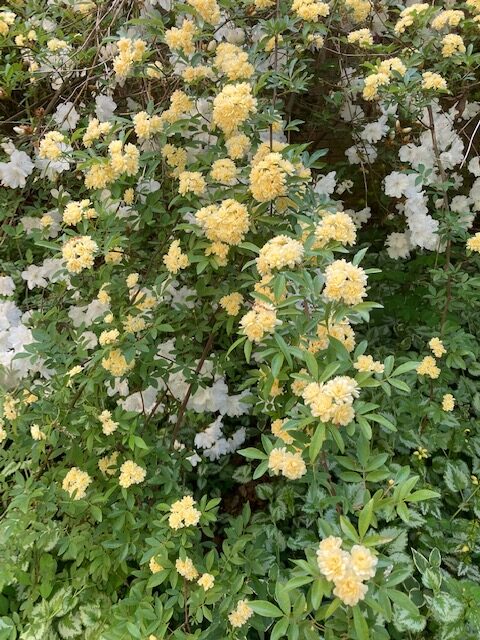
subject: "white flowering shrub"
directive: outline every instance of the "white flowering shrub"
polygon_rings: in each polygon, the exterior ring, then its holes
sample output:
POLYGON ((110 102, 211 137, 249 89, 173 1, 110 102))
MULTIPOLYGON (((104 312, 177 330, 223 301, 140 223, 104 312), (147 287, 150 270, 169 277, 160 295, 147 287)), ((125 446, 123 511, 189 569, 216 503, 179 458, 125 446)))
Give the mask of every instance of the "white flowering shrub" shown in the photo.
POLYGON ((0 640, 250 639, 327 640, 474 639, 480 636, 480 462, 479 233, 475 233, 475 216, 480 207, 480 161, 477 153, 479 1, 441 5, 308 0, 187 0, 186 4, 169 0, 13 0, 0 9, 0 490, 0 640))

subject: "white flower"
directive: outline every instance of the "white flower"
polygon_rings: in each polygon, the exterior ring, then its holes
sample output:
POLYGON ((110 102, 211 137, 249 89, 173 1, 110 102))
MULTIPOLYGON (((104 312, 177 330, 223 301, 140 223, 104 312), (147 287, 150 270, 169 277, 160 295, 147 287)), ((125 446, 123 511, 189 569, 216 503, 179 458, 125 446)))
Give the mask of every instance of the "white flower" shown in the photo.
POLYGON ((24 187, 26 183, 26 178, 33 172, 34 166, 29 156, 23 151, 14 150, 10 155, 10 161, 6 163, 0 163, 0 182, 3 187, 13 188, 24 187))
POLYGON ((409 239, 409 232, 403 233, 392 233, 386 238, 387 252, 388 256, 393 259, 404 258, 409 257, 411 247, 409 239))
POLYGON ((383 116, 376 122, 368 123, 360 134, 361 139, 369 143, 374 143, 380 141, 388 132, 389 128, 387 122, 388 119, 387 116, 383 116))
POLYGON ((472 159, 468 164, 468 170, 476 177, 480 177, 480 157, 477 156, 472 159))
POLYGON ((104 95, 98 95, 95 100, 95 113, 100 122, 105 122, 111 120, 117 107, 117 105, 111 97, 104 95))
POLYGON ((9 276, 0 276, 0 295, 5 296, 10 296, 14 294, 15 289, 15 285, 13 279, 9 276))
POLYGON ((75 109, 73 102, 67 102, 58 106, 54 115, 53 114, 53 119, 56 123, 60 130, 74 130, 80 118, 80 116, 75 109))
POLYGON ((315 185, 314 189, 317 194, 329 196, 334 192, 336 185, 336 172, 332 171, 326 175, 320 176, 315 185))
POLYGON ((398 198, 404 196, 408 197, 410 195, 417 193, 421 190, 421 184, 415 184, 418 177, 418 174, 413 173, 409 174, 394 171, 385 177, 385 194, 388 196, 398 198))

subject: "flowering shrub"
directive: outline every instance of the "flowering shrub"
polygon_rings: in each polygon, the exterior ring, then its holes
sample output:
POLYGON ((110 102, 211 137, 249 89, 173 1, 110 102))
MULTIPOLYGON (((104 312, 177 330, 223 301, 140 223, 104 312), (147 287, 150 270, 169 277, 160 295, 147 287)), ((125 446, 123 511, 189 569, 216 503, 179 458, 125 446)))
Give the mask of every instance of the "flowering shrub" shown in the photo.
POLYGON ((225 0, 144 0, 140 2, 77 0, 13 0, 0 10, 1 144, 0 173, 0 438, 2 510, 0 529, 0 640, 216 638, 358 640, 477 638, 480 634, 480 483, 478 302, 480 233, 475 233, 475 216, 480 207, 480 161, 475 148, 480 103, 476 102, 480 5, 476 0, 446 5, 270 0, 236 3, 225 0), (316 130, 336 132, 330 148, 312 143, 316 130))

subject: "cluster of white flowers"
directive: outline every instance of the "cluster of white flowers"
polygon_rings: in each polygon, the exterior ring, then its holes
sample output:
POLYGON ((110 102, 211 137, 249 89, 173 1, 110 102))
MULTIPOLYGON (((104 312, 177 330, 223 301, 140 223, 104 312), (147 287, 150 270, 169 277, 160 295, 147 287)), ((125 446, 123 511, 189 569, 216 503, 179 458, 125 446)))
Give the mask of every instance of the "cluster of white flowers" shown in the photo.
POLYGON ((194 441, 196 447, 202 450, 203 455, 210 460, 217 460, 223 455, 233 453, 244 443, 246 436, 246 430, 242 427, 236 430, 230 438, 226 438, 223 432, 223 427, 222 416, 220 415, 203 431, 197 434, 194 441))

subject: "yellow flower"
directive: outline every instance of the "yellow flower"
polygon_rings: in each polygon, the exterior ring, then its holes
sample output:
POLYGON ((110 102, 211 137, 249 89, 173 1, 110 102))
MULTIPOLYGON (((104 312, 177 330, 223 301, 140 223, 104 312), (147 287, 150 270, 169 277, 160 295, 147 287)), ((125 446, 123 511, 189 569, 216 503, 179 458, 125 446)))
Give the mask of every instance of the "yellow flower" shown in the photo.
POLYGON ((83 499, 86 495, 86 490, 92 480, 88 473, 82 471, 77 467, 73 467, 67 473, 62 483, 62 488, 75 500, 83 499))
POLYGON ((339 242, 344 245, 354 245, 356 241, 356 229, 352 219, 349 215, 343 212, 326 214, 316 226, 315 233, 316 242, 313 246, 313 249, 322 248, 331 241, 339 242))
POLYGON ((329 5, 319 0, 293 0, 292 7, 292 11, 296 13, 298 17, 305 21, 314 22, 318 22, 319 18, 328 16, 330 12, 329 5))
POLYGON ((157 564, 156 560, 154 556, 150 559, 149 564, 150 571, 154 574, 157 573, 163 570, 164 568, 158 562, 157 564))
POLYGON ((179 558, 176 561, 176 569, 179 574, 186 579, 190 581, 196 580, 199 576, 198 572, 190 558, 186 557, 184 561, 179 558))
POLYGON ((171 244, 167 253, 163 257, 163 261, 168 271, 173 274, 177 274, 180 270, 184 269, 189 266, 190 262, 188 256, 181 251, 180 244, 180 240, 174 240, 171 244))
POLYGON ((129 363, 127 363, 126 359, 122 352, 118 349, 113 349, 108 356, 103 358, 101 363, 104 369, 108 371, 115 377, 122 377, 129 369, 133 368, 134 364, 133 360, 129 363))
POLYGON ((466 49, 462 37, 456 34, 448 34, 443 37, 442 42, 442 56, 446 58, 450 57, 458 53, 465 53, 466 49))
POLYGON ((350 32, 347 36, 347 42, 351 44, 358 44, 358 46, 362 48, 366 48, 373 45, 373 36, 369 29, 365 28, 350 32))
POLYGON ((383 373, 384 369, 384 365, 378 361, 374 361, 372 355, 362 355, 357 358, 357 361, 353 364, 354 368, 361 372, 368 372, 383 373))
POLYGON ((447 352, 444 346, 442 341, 438 337, 434 337, 428 342, 429 346, 436 358, 439 358, 447 352))
POLYGON ((287 420, 277 419, 271 423, 271 431, 274 436, 280 439, 287 444, 293 444, 293 438, 288 432, 283 429, 283 426, 286 421, 287 420))
POLYGON ((119 485, 123 488, 127 488, 134 484, 138 484, 144 481, 146 475, 146 471, 141 467, 131 460, 128 460, 122 464, 120 468, 119 485))
POLYGON ((191 496, 184 496, 184 498, 173 503, 170 510, 169 525, 172 529, 178 530, 180 528, 197 525, 201 516, 201 512, 194 507, 195 502, 191 496))
POLYGON ((79 236, 68 239, 62 249, 62 256, 66 263, 66 267, 69 272, 76 274, 81 272, 82 270, 93 267, 94 261, 94 255, 98 250, 98 246, 95 241, 92 240, 90 236, 79 236))
POLYGON ((210 173, 210 177, 215 181, 225 185, 231 185, 235 184, 236 179, 237 171, 235 164, 232 160, 228 159, 220 159, 213 162, 212 167, 210 173))
POLYGON ((228 84, 222 90, 214 99, 213 104, 213 122, 217 127, 221 129, 226 136, 230 136, 237 130, 239 126, 245 122, 249 115, 256 112, 257 100, 252 95, 251 87, 246 83, 239 83, 237 84, 228 84))
POLYGON ((256 261, 257 269, 261 276, 269 275, 273 269, 281 269, 287 267, 292 269, 302 261, 304 250, 302 243, 285 235, 279 235, 267 242, 262 248, 256 261))
POLYGON ((475 235, 468 239, 467 244, 467 246, 466 244, 468 250, 480 253, 480 232, 477 232, 475 235))
POLYGON ((372 554, 369 549, 362 545, 354 545, 350 552, 350 565, 357 578, 363 581, 374 577, 376 570, 376 566, 378 562, 378 558, 372 554))
POLYGON ((206 189, 206 184, 205 180, 200 172, 194 172, 184 171, 179 174, 179 193, 182 195, 191 192, 198 196, 202 195, 206 189))
POLYGON ((246 206, 230 198, 225 200, 218 205, 209 205, 198 210, 195 215, 197 224, 202 228, 207 238, 213 242, 218 242, 229 245, 237 245, 241 243, 250 227, 250 219, 246 206))
POLYGON ((435 90, 447 90, 447 85, 446 81, 439 73, 431 72, 427 71, 422 74, 422 88, 428 90, 430 89, 435 90))
POLYGON ((239 312, 242 304, 244 300, 243 295, 237 292, 233 292, 233 293, 223 296, 219 301, 220 306, 226 311, 228 315, 232 316, 236 316, 239 312))
POLYGON ((367 276, 362 268, 349 263, 345 259, 333 261, 326 269, 325 272, 325 285, 324 294, 327 300, 334 301, 343 302, 348 305, 354 305, 359 304, 366 295, 367 276))
POLYGON ((416 370, 419 375, 424 375, 428 376, 433 379, 435 379, 439 377, 441 371, 436 365, 435 359, 431 356, 426 356, 418 366, 416 370))
POLYGON ((333 593, 336 596, 345 604, 350 606, 354 606, 358 604, 358 602, 364 599, 368 590, 368 587, 362 583, 354 573, 350 573, 341 578, 336 581, 333 593))
POLYGON ((237 628, 243 626, 253 614, 253 610, 248 604, 248 600, 240 600, 237 604, 236 608, 228 614, 228 618, 230 623, 232 627, 237 628))
POLYGON ((260 342, 267 333, 272 333, 276 325, 282 323, 277 318, 275 308, 270 304, 257 302, 252 309, 244 315, 240 321, 241 331, 253 342, 260 342))
POLYGON ((293 175, 295 172, 294 166, 287 160, 282 157, 280 153, 269 153, 261 160, 253 165, 250 175, 250 189, 254 199, 260 202, 266 202, 287 194, 287 177, 293 175))
POLYGON ((201 577, 197 580, 197 584, 202 587, 204 591, 208 591, 210 589, 214 586, 214 576, 208 573, 205 573, 201 575, 201 577))
POLYGON ((455 399, 453 395, 451 394, 445 394, 442 399, 442 409, 447 412, 453 411, 455 404, 455 399))

